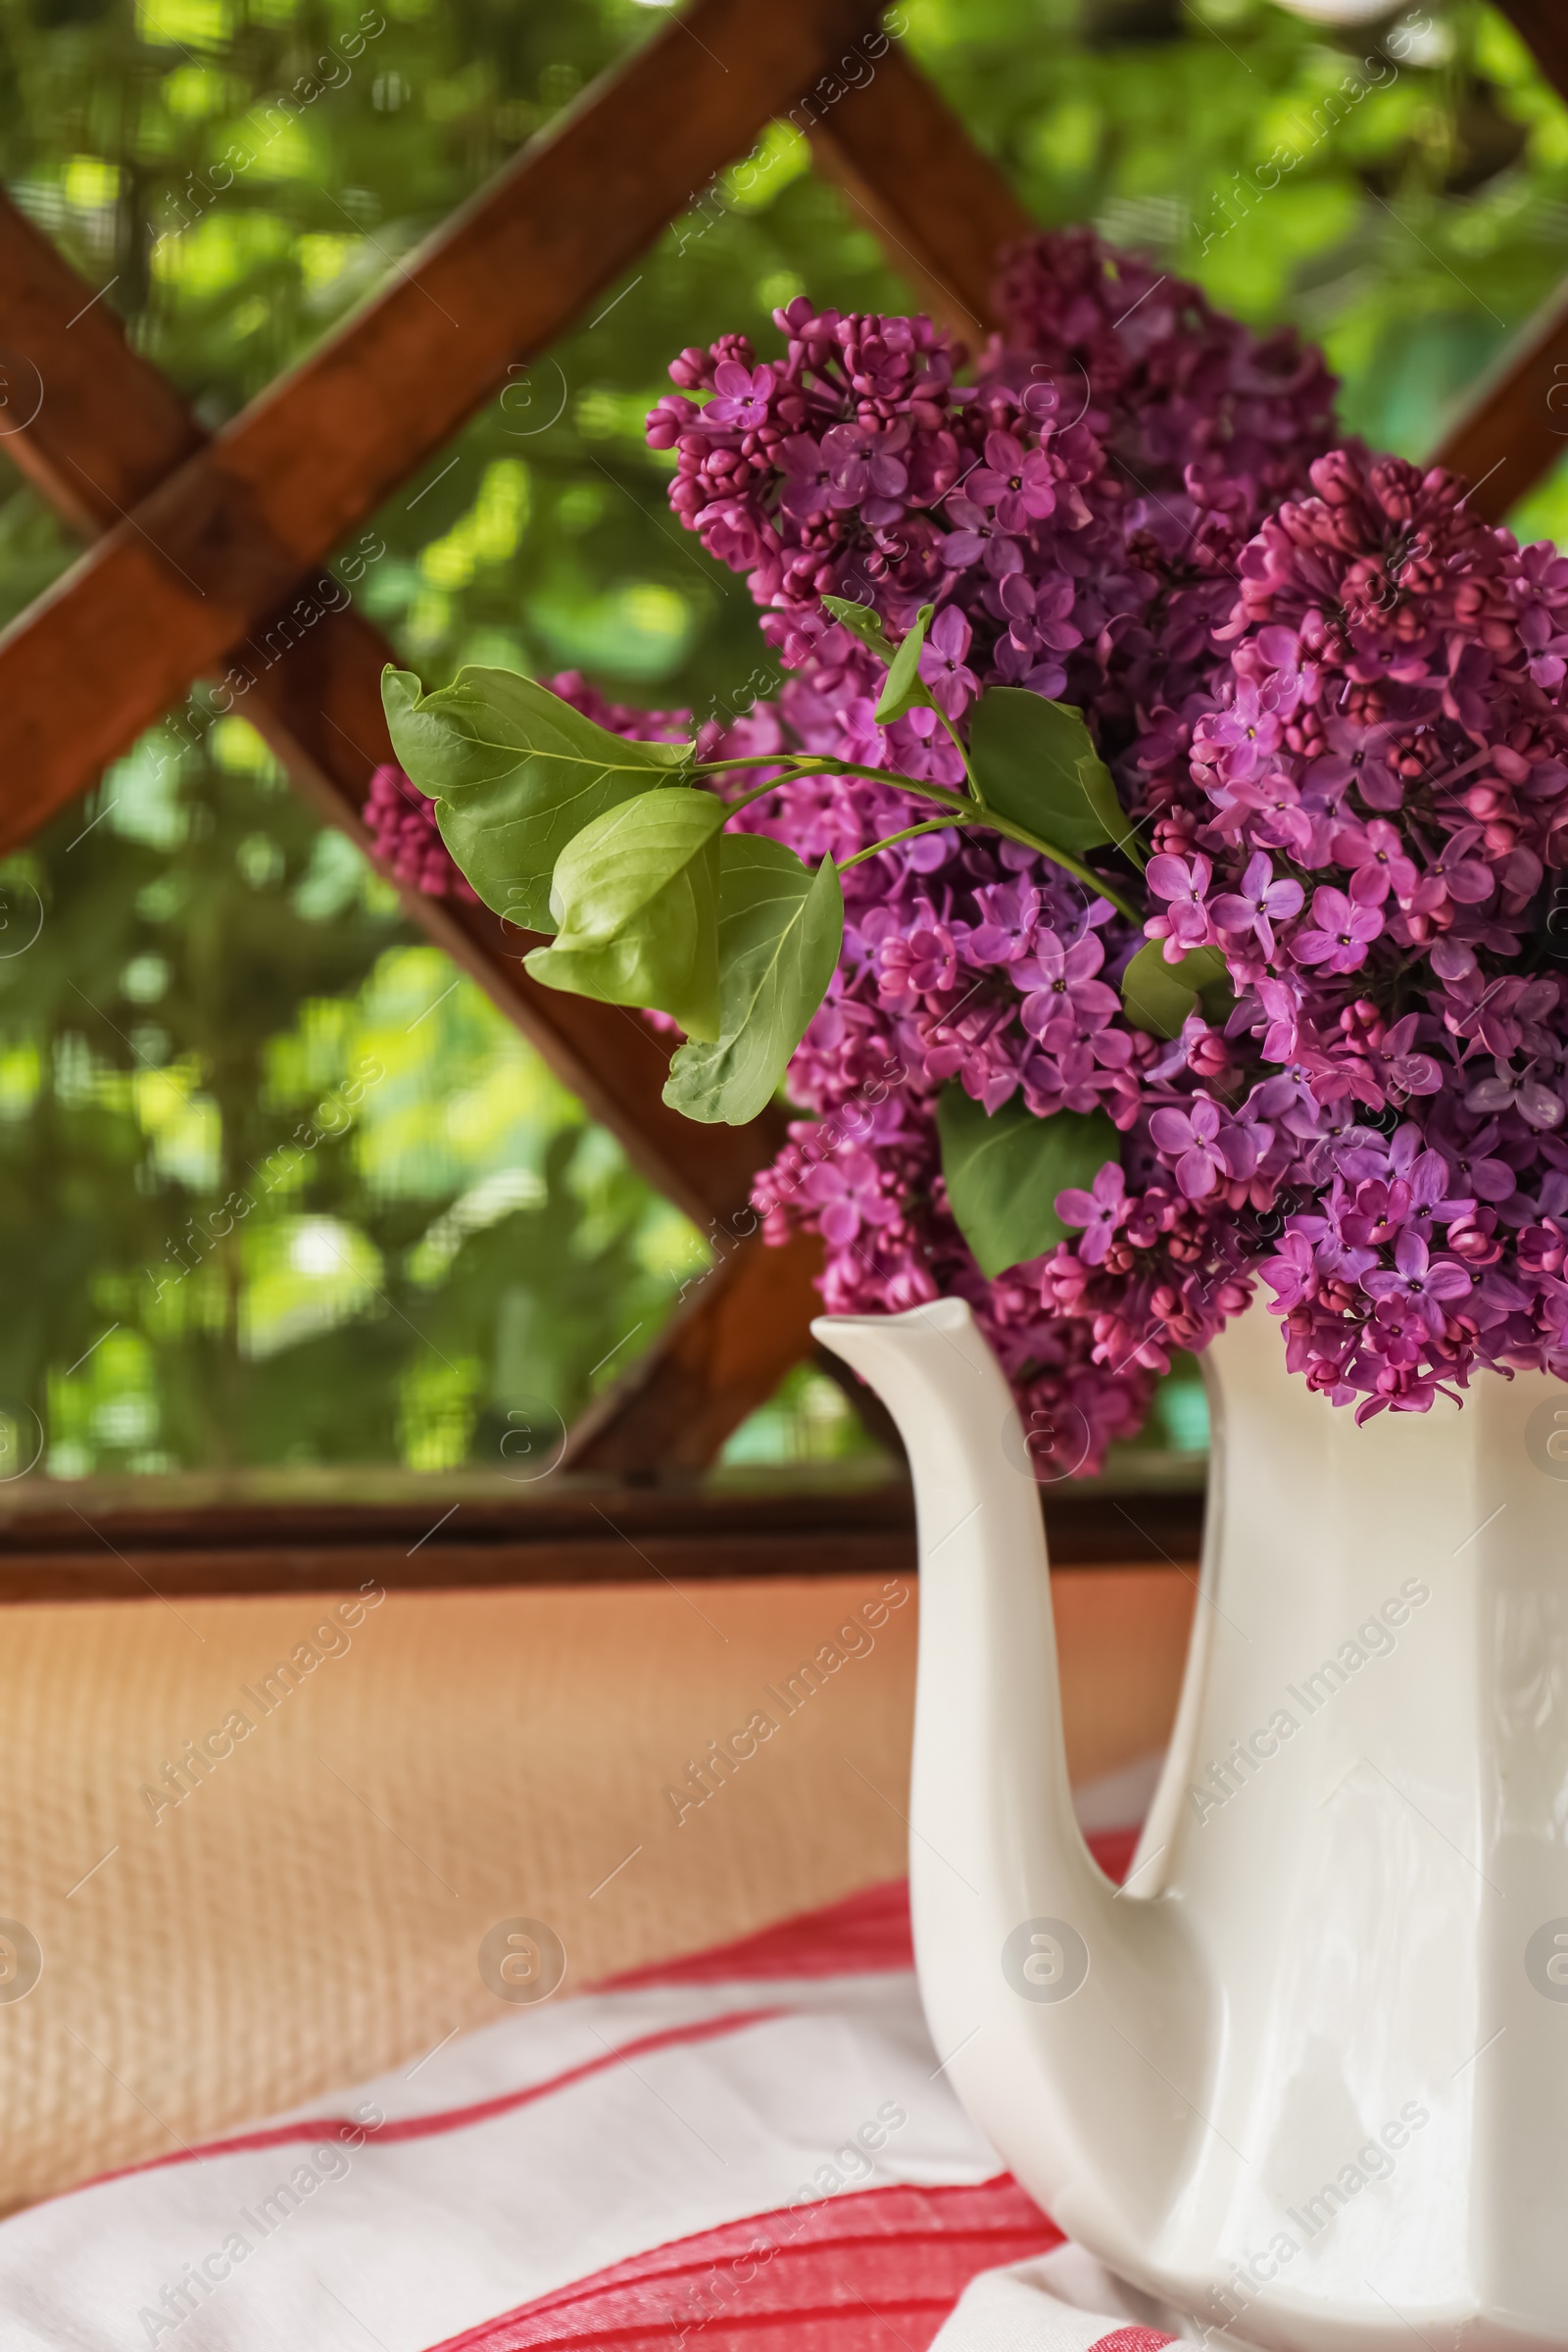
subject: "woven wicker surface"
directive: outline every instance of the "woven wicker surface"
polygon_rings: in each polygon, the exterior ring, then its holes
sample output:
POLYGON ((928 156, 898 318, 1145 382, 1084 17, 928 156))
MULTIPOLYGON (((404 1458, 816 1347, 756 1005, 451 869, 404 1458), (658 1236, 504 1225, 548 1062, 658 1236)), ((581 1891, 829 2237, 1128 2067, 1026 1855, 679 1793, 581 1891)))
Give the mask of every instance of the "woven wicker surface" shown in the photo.
MULTIPOLYGON (((570 1984, 736 1935, 903 1870, 915 1620, 912 1581, 802 1580, 535 1592, 392 1595, 345 1627, 336 1602, 292 1597, 7 1609, 0 1671, 0 1768, 6 1792, 0 1912, 37 1939, 43 1972, 25 1999, 0 1999, 0 2058, 8 2090, 0 2201, 5 2207, 417 2057, 449 2034, 500 2014, 476 1962, 486 1931, 519 1915, 548 1923, 564 1946, 570 1984), (677 1822, 688 1765, 761 1710, 779 1727, 677 1822), (209 1736, 218 1756, 176 1803, 164 1772, 209 1736), (820 1688, 797 1671, 817 1659, 820 1688)), ((1057 1580, 1072 1742, 1079 1771, 1110 1770, 1160 1734, 1172 1697, 1190 1592, 1166 1573, 1126 1572, 1113 1579, 1057 1580), (1116 1667, 1107 1673, 1106 1584, 1116 1667)))

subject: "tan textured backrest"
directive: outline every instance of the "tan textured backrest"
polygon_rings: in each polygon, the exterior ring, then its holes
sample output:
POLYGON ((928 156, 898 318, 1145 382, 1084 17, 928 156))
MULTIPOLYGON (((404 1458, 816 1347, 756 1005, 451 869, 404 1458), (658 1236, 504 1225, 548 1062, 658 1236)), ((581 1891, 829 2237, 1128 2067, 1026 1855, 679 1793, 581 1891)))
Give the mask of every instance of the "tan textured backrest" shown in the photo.
MULTIPOLYGON (((358 1614, 334 1596, 10 1608, 0 1622, 1 1913, 37 1940, 43 1971, 25 1998, 0 1999, 5 2113, 0 2203, 6 2207, 406 2061, 500 2012, 477 1965, 485 1932, 518 1915, 546 1922, 565 1947, 567 1985, 732 1936, 903 1870, 916 1611, 913 1580, 893 1578, 393 1595, 358 1614), (708 1762, 709 1796, 686 1774, 721 1740, 733 1750, 727 1774, 708 1762)), ((1056 1579, 1074 1758, 1080 1773, 1107 1772, 1158 1739, 1170 1714, 1191 1592, 1167 1571, 1056 1579)))

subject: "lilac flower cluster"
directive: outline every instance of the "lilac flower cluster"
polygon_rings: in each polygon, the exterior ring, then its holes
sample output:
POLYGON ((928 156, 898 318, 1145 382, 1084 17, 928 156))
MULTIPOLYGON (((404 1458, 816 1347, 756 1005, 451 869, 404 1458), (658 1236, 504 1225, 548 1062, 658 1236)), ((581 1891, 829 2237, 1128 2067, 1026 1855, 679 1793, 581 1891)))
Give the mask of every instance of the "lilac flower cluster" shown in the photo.
POLYGON ((416 788, 398 766, 385 762, 374 771, 362 814, 376 861, 394 881, 432 897, 450 897, 468 904, 477 904, 477 896, 449 855, 438 828, 435 804, 416 788))
MULTIPOLYGON (((1358 1412, 1420 1408, 1478 1364, 1568 1364, 1568 1148, 1554 1134, 1564 1117, 1568 994, 1538 941, 1544 877, 1567 863, 1568 564, 1470 517, 1461 482, 1329 445, 1331 387, 1319 362, 1286 337, 1260 344, 1201 300, 1074 233, 1013 255, 1002 285, 1009 323, 970 392, 954 385, 952 354, 929 323, 781 313, 787 359, 761 368, 738 341, 681 357, 676 381, 713 398, 662 403, 652 433, 679 448, 675 510, 752 582, 790 664, 779 714, 800 748, 957 783, 956 762, 927 717, 884 734, 868 723, 874 666, 811 607, 821 593, 856 594, 897 630, 919 600, 938 605, 921 670, 951 716, 998 679, 1081 703, 1131 812, 1152 828, 1147 937, 1223 951, 1237 1004, 1218 1024, 1196 1012, 1168 1047, 1131 1024, 1115 987, 1140 938, 1045 862, 981 834, 925 836, 850 871, 842 971, 791 1069, 792 1091, 819 1113, 843 1104, 879 1055, 904 1070, 854 1171, 782 1167, 758 1190, 775 1227, 814 1221, 829 1246, 828 1298, 859 1307, 964 1290, 1021 1387, 1054 1354, 1053 1405, 1089 1411, 1077 1355, 1048 1326, 1077 1324, 1119 1394, 1094 1390, 1092 1460, 1175 1345, 1200 1346, 1264 1277, 1285 1323, 1290 1366, 1358 1412), (1103 1107, 1122 1132, 1120 1161, 1057 1201, 1078 1239, 986 1286, 947 1217, 932 1131, 936 1091, 955 1078, 992 1111, 1018 1094, 1034 1115, 1103 1107)), ((909 817, 909 802, 874 784, 793 780, 742 820, 841 859, 909 817)))
MULTIPOLYGON (((1046 239, 1013 260, 1008 335, 986 354, 977 387, 954 385, 955 353, 929 321, 813 316, 804 301, 777 315, 787 357, 761 366, 739 338, 682 356, 672 372, 683 390, 653 413, 650 438, 678 452, 674 509, 720 558, 746 572, 789 665, 777 711, 791 745, 956 786, 963 771, 930 711, 880 730, 871 719, 881 667, 820 610, 824 592, 871 605, 896 634, 924 600, 938 605, 921 665, 928 687, 956 720, 984 685, 1003 681, 1084 704, 1132 808, 1149 801, 1145 737, 1152 731, 1174 768, 1229 657, 1215 637, 1235 602, 1234 562, 1259 516, 1327 443, 1330 388, 1321 365, 1283 339, 1262 347, 1200 301, 1078 235, 1046 239), (1125 446, 1117 451, 1093 408, 1068 422, 1084 380, 1106 381, 1125 446), (1185 467, 1171 416, 1181 385, 1193 448, 1185 467), (1225 469, 1224 449, 1252 470, 1225 469)), ((846 949, 831 994, 791 1065, 791 1093, 819 1115, 842 1112, 885 1065, 900 1071, 849 1170, 841 1154, 813 1167, 815 1126, 805 1121, 756 1196, 775 1236, 805 1222, 824 1235, 828 1302, 864 1311, 957 1291, 968 1297, 1027 1408, 1090 1468, 1112 1438, 1136 1430, 1171 1345, 1200 1345, 1245 1299, 1249 1253, 1231 1245, 1228 1214, 1257 1163, 1250 1130, 1226 1120, 1224 1191, 1200 1203, 1182 1193, 1149 1134, 1156 1109, 1219 1120, 1199 1090, 1233 1067, 1229 1047, 1210 1032, 1166 1046, 1127 1021, 1116 985, 1142 934, 1054 866, 990 835, 928 834, 846 872, 846 949), (934 1119, 937 1093, 956 1078, 992 1111, 1018 1095, 1034 1115, 1102 1107, 1124 1131, 1120 1256, 1137 1235, 1136 1272, 1115 1284, 1115 1310, 1073 1306, 1066 1278, 1035 1264, 987 1283, 956 1229, 942 1188, 934 1119)), ((738 820, 788 841, 808 859, 845 858, 911 820, 908 796, 871 781, 791 779, 738 820)), ((1104 1229, 1092 1223, 1085 1272, 1103 1260, 1104 1229)))
POLYGON ((1224 654, 1218 637, 1233 608, 1241 550, 1281 500, 1306 490, 1308 466, 1335 444, 1334 383, 1319 353, 1287 328, 1262 339, 1212 309, 1199 289, 1106 246, 1089 229, 1052 232, 1005 255, 997 300, 1006 326, 984 358, 988 372, 1018 387, 1047 380, 1057 390, 1063 412, 1093 431, 1121 494, 1118 532, 1136 575, 1132 595, 1121 594, 1094 645, 1095 662, 1074 664, 1066 696, 1089 710, 1127 807, 1141 813, 1149 804, 1152 770, 1185 774, 1195 717, 1212 699, 1212 679, 1224 654))
POLYGON ((1146 881, 1162 907, 1146 926, 1169 946, 1221 946, 1238 998, 1225 1040, 1255 1075, 1234 1115, 1256 1134, 1253 1197, 1278 1213, 1278 1244, 1259 1266, 1286 1325, 1288 1362, 1340 1402, 1420 1409, 1477 1366, 1538 1366, 1568 1374, 1568 983, 1551 951, 1550 879, 1568 866, 1568 562, 1472 517, 1459 478, 1345 449, 1313 466, 1311 498, 1285 502, 1244 551, 1227 677, 1195 730, 1190 776, 1163 804, 1146 881))
POLYGON ((1080 416, 1140 497, 1151 502, 1137 527, 1156 528, 1156 499, 1194 498, 1206 489, 1220 510, 1259 516, 1300 486, 1303 448, 1314 454, 1334 441, 1333 382, 1318 352, 1285 328, 1262 340, 1211 308, 1200 291, 1135 256, 1110 252, 1090 229, 1070 229, 1026 242, 1004 256, 996 299, 1006 326, 985 360, 988 368, 1013 382, 1049 380, 1057 385, 1067 416, 1080 416))
MULTIPOLYGON (((788 673, 776 703, 699 740, 700 756, 756 759, 736 789, 779 777, 778 754, 826 754, 871 775, 789 775, 734 821, 841 862, 928 812, 876 770, 961 787, 962 763, 934 710, 875 725, 881 663, 822 608, 825 594, 869 606, 895 638, 933 604, 921 675, 955 723, 990 684, 1021 685, 1080 707, 1150 851, 1137 924, 1049 861, 979 829, 928 832, 845 870, 846 945, 834 982, 790 1067, 790 1093, 809 1112, 755 1194, 773 1239, 805 1225, 823 1236, 829 1305, 873 1312, 954 1293, 969 1298, 1035 1428, 1047 1469, 1091 1468, 1139 1422, 1172 1347, 1201 1347, 1265 1282, 1294 1371, 1357 1413, 1423 1408, 1478 1366, 1568 1365, 1568 984, 1553 955, 1553 879, 1568 863, 1568 563, 1473 518, 1461 482, 1334 444, 1331 379, 1292 335, 1258 339, 1149 267, 1069 231, 1008 256, 1000 290, 1004 328, 960 386, 961 354, 930 321, 815 313, 804 298, 776 315, 784 356, 761 361, 741 336, 680 355, 649 440, 675 453, 674 512, 751 586, 788 673), (1119 1156, 1055 1201, 1072 1239, 988 1282, 958 1233, 941 1178, 935 1103, 955 1081, 990 1110, 1105 1112, 1119 1134, 1119 1156), (1118 984, 1145 942, 1220 952, 1233 1000, 1160 1040, 1129 1017, 1118 984)), ((612 711, 575 678, 557 689, 620 732, 679 736, 684 714, 612 711)))
MULTIPOLYGON (((1186 1196, 1149 1135, 1153 1116, 1220 1123, 1194 1068, 1196 1039, 1164 1044, 1130 1026, 1113 984, 1141 942, 1136 931, 1058 870, 992 835, 929 835, 845 872, 846 941, 834 986, 791 1064, 790 1093, 823 1118, 858 1102, 890 1067, 899 1078, 868 1118, 852 1165, 841 1155, 812 1172, 817 1122, 803 1121, 754 1196, 775 1240, 805 1223, 827 1243, 824 1295, 833 1311, 893 1311, 944 1294, 967 1297, 1034 1423, 1076 1445, 1076 1467, 1095 1468, 1111 1439, 1136 1433, 1171 1346, 1200 1346, 1246 1301, 1249 1254, 1232 1244, 1231 1200, 1249 1192, 1230 1177, 1205 1200, 1186 1196), (1090 1227, 1077 1249, 986 1281, 954 1223, 943 1187, 934 1113, 939 1091, 955 1079, 993 1108, 1018 1095, 1034 1115, 1103 1108, 1123 1131, 1121 1159, 1096 1181, 1115 1200, 1113 1226, 1098 1200, 1061 1197, 1061 1213, 1090 1227), (1072 1296, 1069 1262, 1084 1287, 1102 1268, 1095 1299, 1072 1296)), ((805 858, 851 855, 899 821, 907 799, 875 784, 853 793, 815 779, 789 782, 737 821, 787 837, 805 858)), ((1256 1164, 1250 1129, 1222 1139, 1239 1174, 1256 1164)), ((807 682, 786 685, 781 707, 797 710, 807 682)))
MULTIPOLYGON (((823 594, 870 606, 901 635, 924 601, 942 604, 943 704, 956 717, 973 696, 979 671, 1056 696, 1066 687, 1066 658, 1117 610, 1128 585, 1115 516, 1121 497, 1088 429, 1063 425, 1057 389, 1044 380, 1015 389, 993 377, 966 389, 952 381, 958 353, 929 320, 814 314, 803 296, 775 316, 789 345, 783 362, 758 364, 745 338, 724 337, 708 353, 686 351, 670 371, 690 391, 664 396, 649 419, 650 442, 678 454, 670 503, 712 554, 748 577, 767 634, 791 669, 814 667, 843 704, 857 742, 878 743, 870 718, 876 664, 820 609, 823 594)), ((905 771, 946 780, 962 772, 928 711, 917 711, 894 742, 905 771)))

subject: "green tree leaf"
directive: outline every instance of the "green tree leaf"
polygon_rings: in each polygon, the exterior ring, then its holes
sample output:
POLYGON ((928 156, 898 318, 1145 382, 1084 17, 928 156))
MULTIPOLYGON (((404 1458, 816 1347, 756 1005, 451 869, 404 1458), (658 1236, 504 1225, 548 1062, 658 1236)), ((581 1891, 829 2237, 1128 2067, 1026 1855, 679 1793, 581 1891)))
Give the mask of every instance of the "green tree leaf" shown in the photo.
POLYGON ((793 851, 763 836, 728 833, 721 836, 718 927, 720 1032, 716 1043, 687 1043, 674 1055, 663 1100, 696 1121, 744 1124, 766 1106, 831 980, 842 943, 844 903, 833 859, 825 858, 814 877, 793 851))
POLYGON ((893 656, 886 685, 872 714, 877 724, 890 725, 916 706, 934 707, 932 697, 919 672, 919 657, 935 608, 930 604, 920 607, 913 623, 893 656))
POLYGON ((1055 1211, 1055 1197, 1066 1188, 1088 1188, 1102 1164, 1120 1159, 1120 1135, 1102 1110, 1083 1114, 1065 1110, 1038 1119, 1016 1096, 991 1116, 956 1083, 948 1084, 938 1100, 937 1117, 943 1172, 953 1213, 983 1273, 990 1279, 1036 1256, 1067 1237, 1069 1231, 1055 1211))
POLYGON ((1175 964, 1164 961, 1162 941, 1149 940, 1132 958, 1121 980, 1123 1004, 1133 1025, 1155 1037, 1170 1040, 1179 1036, 1187 1018, 1200 1007, 1207 1021, 1219 1027, 1236 1004, 1222 949, 1212 944, 1189 952, 1175 964))
POLYGON ((555 928, 550 909, 551 874, 564 847, 589 823, 615 807, 669 782, 691 760, 694 745, 633 742, 612 735, 535 681, 508 671, 466 667, 451 686, 423 695, 416 676, 388 666, 383 675, 383 701, 395 752, 412 781, 436 802, 441 834, 458 865, 487 905, 525 928, 548 932, 555 928))
POLYGON ((879 617, 870 608, 838 597, 823 595, 820 603, 834 619, 844 625, 887 664, 891 667, 896 658, 896 650, 887 637, 879 617))
POLYGON ((551 906, 560 926, 554 946, 535 950, 524 958, 531 976, 551 986, 620 1004, 657 1007, 670 1014, 693 1037, 715 1042, 719 1034, 717 948, 718 835, 727 811, 715 795, 686 787, 650 791, 604 813, 571 838, 556 864, 551 906))
POLYGON ((1100 760, 1080 710, 1018 687, 992 687, 980 696, 969 713, 968 753, 976 781, 986 806, 1054 845, 1076 854, 1110 842, 1127 851, 1141 866, 1144 859, 1107 769, 1100 760))

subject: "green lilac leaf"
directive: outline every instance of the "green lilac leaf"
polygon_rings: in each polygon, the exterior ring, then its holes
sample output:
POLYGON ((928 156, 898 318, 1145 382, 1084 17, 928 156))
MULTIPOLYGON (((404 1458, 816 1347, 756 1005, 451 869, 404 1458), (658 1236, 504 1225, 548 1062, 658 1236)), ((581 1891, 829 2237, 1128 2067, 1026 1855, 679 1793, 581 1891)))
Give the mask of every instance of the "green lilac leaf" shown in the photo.
POLYGON ((976 784, 987 807, 1055 846, 1076 854, 1110 842, 1125 850, 1142 865, 1143 858, 1107 768, 1099 758, 1081 711, 1020 687, 991 687, 977 699, 969 714, 968 752, 976 784))
POLYGON ((1133 1026, 1168 1041, 1179 1036, 1187 1018, 1200 1007, 1210 1024, 1222 1026, 1235 1003, 1222 949, 1212 944, 1189 952, 1175 964, 1164 961, 1162 941, 1151 940, 1134 956, 1120 982, 1124 1007, 1133 1026))
POLYGON ((1044 1118, 1035 1117, 1016 1095, 991 1116, 956 1083, 947 1085, 938 1100, 937 1118, 943 1173, 953 1213, 982 1271, 989 1279, 1037 1256, 1069 1235, 1054 1204, 1062 1189, 1089 1188, 1102 1166, 1120 1157, 1120 1135, 1102 1110, 1084 1113, 1062 1110, 1044 1118))
POLYGON ((893 657, 887 681, 873 713, 876 724, 890 725, 915 706, 934 707, 930 693, 919 673, 919 657, 935 609, 932 604, 920 608, 911 626, 893 657))
POLYGON ((887 637, 879 617, 870 608, 825 594, 820 601, 832 617, 846 627, 890 667, 896 659, 896 650, 887 637))
POLYGON ((570 840, 557 862, 550 906, 560 927, 553 946, 534 950, 523 959, 532 977, 554 987, 619 1004, 662 1008, 696 1038, 717 1041, 720 1017, 717 956, 718 840, 727 810, 715 795, 687 787, 650 791, 603 813, 570 840))
POLYGON ((717 1042, 688 1042, 674 1054, 663 1100, 696 1121, 744 1124, 760 1112, 772 1097, 809 1020, 824 997, 838 959, 843 934, 843 901, 837 868, 825 858, 815 875, 786 846, 761 836, 724 833, 719 842, 718 948, 720 1021, 717 1042))
POLYGON ((555 862, 574 836, 608 810, 670 781, 692 761, 694 745, 630 742, 600 727, 539 683, 509 671, 468 667, 451 685, 424 696, 415 675, 388 667, 383 673, 383 701, 394 749, 411 781, 436 802, 439 831, 457 863, 485 904, 524 928, 551 933, 550 885, 555 862))

